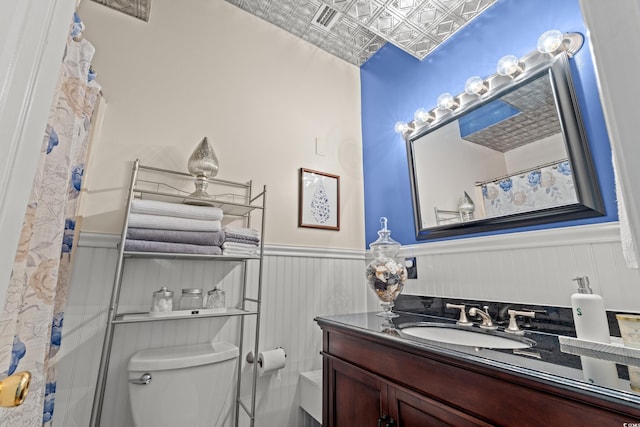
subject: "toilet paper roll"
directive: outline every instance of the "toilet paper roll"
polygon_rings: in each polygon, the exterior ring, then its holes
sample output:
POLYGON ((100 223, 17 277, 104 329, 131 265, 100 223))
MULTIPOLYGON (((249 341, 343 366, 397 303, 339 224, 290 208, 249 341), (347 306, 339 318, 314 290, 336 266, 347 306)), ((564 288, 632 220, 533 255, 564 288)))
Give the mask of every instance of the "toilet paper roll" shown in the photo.
POLYGON ((276 348, 276 349, 260 352, 258 358, 258 372, 260 376, 267 375, 277 371, 285 366, 286 356, 284 349, 280 348, 276 348))

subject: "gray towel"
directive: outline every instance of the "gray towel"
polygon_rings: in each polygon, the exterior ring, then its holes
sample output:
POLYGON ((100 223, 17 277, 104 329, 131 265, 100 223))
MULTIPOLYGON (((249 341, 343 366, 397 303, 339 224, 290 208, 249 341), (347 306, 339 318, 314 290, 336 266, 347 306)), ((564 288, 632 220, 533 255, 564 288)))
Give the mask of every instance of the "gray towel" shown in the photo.
POLYGON ((241 243, 255 246, 259 246, 259 240, 255 240, 238 238, 230 237, 225 234, 224 238, 224 242, 228 242, 241 243))
POLYGON ((173 230, 138 228, 131 227, 127 229, 127 239, 176 243, 181 243, 208 246, 221 246, 224 241, 224 233, 221 231, 213 231, 209 232, 173 230))
POLYGON ((230 227, 226 227, 222 230, 226 233, 225 234, 231 237, 238 238, 242 238, 255 240, 260 238, 260 232, 256 229, 250 228, 230 227))
POLYGON ((218 246, 205 246, 179 243, 159 242, 139 240, 131 240, 127 239, 125 242, 124 251, 143 252, 153 252, 172 253, 193 254, 216 255, 221 255, 223 250, 218 246))

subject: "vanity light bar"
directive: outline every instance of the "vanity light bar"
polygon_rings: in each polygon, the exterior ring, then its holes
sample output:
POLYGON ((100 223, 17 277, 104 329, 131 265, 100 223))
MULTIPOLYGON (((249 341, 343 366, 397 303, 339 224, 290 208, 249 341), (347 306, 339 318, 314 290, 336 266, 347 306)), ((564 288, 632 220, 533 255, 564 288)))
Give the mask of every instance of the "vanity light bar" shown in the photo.
POLYGON ((476 101, 491 90, 489 82, 497 77, 509 77, 513 79, 527 72, 524 59, 536 53, 540 53, 548 55, 550 59, 564 52, 570 57, 579 51, 585 41, 581 33, 563 33, 558 30, 550 30, 545 32, 538 38, 536 50, 519 59, 513 55, 503 56, 498 62, 495 74, 484 80, 478 76, 473 76, 466 80, 464 92, 455 97, 449 93, 443 93, 438 98, 436 107, 431 110, 420 108, 415 112, 413 121, 408 123, 400 121, 395 123, 394 130, 405 138, 420 128, 428 125, 441 116, 447 115, 461 106, 461 99, 465 96, 476 96, 476 99, 465 103, 465 107, 476 101), (436 115, 438 109, 444 110, 445 114, 436 115))
POLYGON ((478 76, 473 76, 468 79, 465 83, 465 92, 470 95, 481 95, 488 92, 488 86, 482 78, 478 76))
POLYGON ((434 120, 435 120, 435 116, 430 112, 423 108, 419 108, 414 114, 414 122, 417 124, 422 124, 430 122, 434 120))
POLYGON ((438 97, 437 102, 437 107, 446 110, 453 110, 459 106, 459 101, 455 98, 449 93, 443 93, 438 97))
POLYGON ((498 61, 496 70, 499 75, 514 78, 518 75, 523 73, 525 68, 524 63, 519 60, 515 55, 505 55, 498 61))
POLYGON ((412 123, 408 123, 399 121, 395 124, 394 128, 395 132, 401 134, 405 134, 409 133, 413 131, 413 128, 412 123))

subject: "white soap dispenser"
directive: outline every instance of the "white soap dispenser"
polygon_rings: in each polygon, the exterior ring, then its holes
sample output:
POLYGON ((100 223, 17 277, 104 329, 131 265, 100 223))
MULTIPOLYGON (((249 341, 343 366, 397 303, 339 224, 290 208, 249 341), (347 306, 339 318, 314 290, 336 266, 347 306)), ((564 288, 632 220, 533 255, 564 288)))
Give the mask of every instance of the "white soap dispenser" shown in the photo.
POLYGON ((587 276, 583 276, 572 279, 577 282, 578 290, 571 297, 572 310, 577 337, 586 340, 606 343, 610 343, 610 333, 603 300, 601 296, 594 294, 589 285, 589 280, 587 276))
MULTIPOLYGON (((594 294, 589 285, 588 276, 574 278, 578 286, 578 292, 571 295, 572 310, 576 334, 579 339, 605 343, 610 343, 610 333, 603 300, 601 296, 594 294)), ((588 382, 610 388, 617 388, 619 380, 615 363, 580 355, 584 379, 588 382)))

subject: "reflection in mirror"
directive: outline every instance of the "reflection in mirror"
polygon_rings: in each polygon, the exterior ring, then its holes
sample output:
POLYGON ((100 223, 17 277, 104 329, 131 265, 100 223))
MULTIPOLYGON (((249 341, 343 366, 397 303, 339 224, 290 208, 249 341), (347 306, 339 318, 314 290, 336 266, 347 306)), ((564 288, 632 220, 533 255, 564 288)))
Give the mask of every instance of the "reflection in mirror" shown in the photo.
POLYGON ((442 224, 535 210, 577 202, 577 197, 549 77, 545 74, 501 97, 485 104, 461 117, 416 140, 414 146, 416 185, 421 198, 422 227, 431 227, 442 224), (475 209, 468 214, 463 203, 473 202, 475 209))
POLYGON ((476 105, 442 118, 440 124, 436 124, 408 139, 408 144, 418 239, 436 238, 601 215, 604 211, 570 77, 569 64, 564 54, 524 77, 511 83, 476 105))

